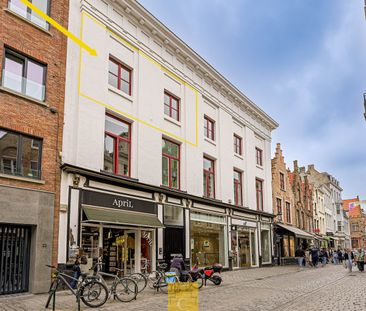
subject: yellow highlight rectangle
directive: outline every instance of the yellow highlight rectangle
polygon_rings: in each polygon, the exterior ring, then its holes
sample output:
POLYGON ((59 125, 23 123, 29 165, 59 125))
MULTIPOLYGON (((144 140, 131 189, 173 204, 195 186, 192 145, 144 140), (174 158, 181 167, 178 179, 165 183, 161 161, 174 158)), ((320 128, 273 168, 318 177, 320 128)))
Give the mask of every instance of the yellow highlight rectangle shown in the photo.
POLYGON ((125 116, 137 122, 139 122, 151 128, 167 135, 180 141, 188 144, 194 147, 198 147, 198 94, 199 94, 198 90, 188 83, 183 80, 167 68, 163 66, 142 51, 140 49, 124 39, 116 33, 103 24, 86 12, 82 12, 82 20, 80 32, 80 39, 82 40, 83 31, 84 25, 84 16, 86 16, 98 25, 106 30, 119 40, 126 44, 130 48, 134 50, 147 59, 166 73, 186 86, 194 92, 195 92, 195 109, 196 115, 195 122, 196 134, 195 136, 196 142, 192 142, 167 131, 155 125, 124 112, 98 100, 89 96, 81 91, 81 85, 82 57, 82 51, 80 46, 79 66, 78 73, 78 95, 87 99, 99 105, 102 105, 110 110, 125 116))
POLYGON ((179 282, 175 283, 168 283, 168 311, 199 311, 198 298, 198 287, 193 285, 195 284, 188 282, 184 283, 179 282))

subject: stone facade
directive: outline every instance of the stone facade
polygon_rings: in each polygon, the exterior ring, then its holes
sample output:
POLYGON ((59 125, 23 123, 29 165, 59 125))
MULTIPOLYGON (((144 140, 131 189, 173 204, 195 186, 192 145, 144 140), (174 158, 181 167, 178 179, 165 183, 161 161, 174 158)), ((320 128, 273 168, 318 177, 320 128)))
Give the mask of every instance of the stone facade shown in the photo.
POLYGON ((343 200, 343 209, 350 212, 349 213, 350 234, 351 236, 351 246, 353 249, 358 248, 366 248, 366 236, 365 232, 366 226, 366 216, 363 210, 360 205, 355 205, 356 202, 359 202, 359 198, 358 195, 355 199, 343 200))
MULTIPOLYGON (((17 134, 31 139, 35 138, 41 141, 40 154, 40 178, 29 178, 29 175, 9 173, 5 168, 5 156, 1 156, 0 190, 1 194, 0 207, 1 221, 2 225, 12 224, 30 226, 32 232, 30 245, 29 282, 28 291, 35 293, 44 292, 48 290, 50 278, 50 273, 43 265, 57 262, 57 241, 58 227, 60 174, 59 166, 62 137, 63 113, 65 81, 67 38, 57 30, 48 25, 36 15, 28 10, 18 1, 1 0, 0 33, 1 42, 0 51, 2 79, 0 89, 0 129, 5 133, 17 134), (34 77, 25 76, 25 68, 35 64, 43 66, 43 99, 40 100, 33 96, 28 96, 27 89, 35 86, 34 77), (8 70, 5 74, 5 54, 12 53, 18 61, 9 61, 8 70), (14 78, 15 71, 19 66, 23 66, 23 73, 14 78), (22 84, 22 91, 17 90, 14 86, 13 82, 22 84), (6 79, 14 79, 7 84, 6 79)), ((47 14, 67 29, 68 15, 68 1, 44 1, 50 4, 47 14)), ((0 154, 4 154, 4 149, 9 148, 10 142, 6 142, 4 134, 4 141, 0 141, 0 154)), ((11 165, 11 170, 17 165, 14 160, 11 165)), ((23 164, 22 171, 27 159, 22 159, 23 164)))

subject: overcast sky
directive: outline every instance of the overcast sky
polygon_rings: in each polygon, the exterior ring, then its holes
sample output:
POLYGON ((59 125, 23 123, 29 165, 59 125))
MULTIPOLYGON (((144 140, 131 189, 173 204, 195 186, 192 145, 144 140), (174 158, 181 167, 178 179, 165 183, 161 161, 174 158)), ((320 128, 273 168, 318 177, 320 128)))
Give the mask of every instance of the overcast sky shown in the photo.
POLYGON ((277 142, 281 143, 287 165, 292 168, 294 159, 298 159, 300 167, 313 163, 318 170, 328 172, 339 180, 343 189, 343 198, 350 198, 358 194, 366 200, 366 122, 363 116, 363 100, 362 95, 366 90, 366 23, 362 0, 212 0, 140 0, 140 3, 154 15, 280 124, 279 128, 273 132, 272 147, 272 156, 277 142))

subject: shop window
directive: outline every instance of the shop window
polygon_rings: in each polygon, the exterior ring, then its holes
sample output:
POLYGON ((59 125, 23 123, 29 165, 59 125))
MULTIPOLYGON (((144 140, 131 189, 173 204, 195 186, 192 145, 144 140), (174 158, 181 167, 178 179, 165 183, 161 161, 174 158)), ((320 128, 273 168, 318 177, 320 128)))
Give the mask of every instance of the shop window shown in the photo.
POLYGON ((177 144, 170 141, 166 139, 162 139, 162 184, 165 186, 176 189, 179 189, 180 185, 180 146, 177 144))
POLYGON ((5 57, 2 82, 2 86, 9 89, 41 101, 45 101, 46 73, 46 66, 12 50, 6 48, 5 53, 5 57))
POLYGON ((201 267, 218 263, 225 265, 225 226, 221 224, 210 223, 206 222, 192 221, 191 219, 191 246, 192 262, 193 264, 197 263, 201 267))
POLYGON ((182 226, 184 225, 183 220, 184 219, 183 215, 184 209, 180 207, 172 205, 167 204, 165 205, 164 206, 164 223, 165 225, 178 226, 182 226))
POLYGON ((263 166, 263 151, 261 149, 257 148, 255 148, 256 150, 256 164, 260 166, 263 166))
MULTIPOLYGON (((40 27, 41 27, 47 30, 49 29, 49 25, 44 19, 34 12, 19 0, 9 0, 8 3, 8 9, 23 17, 40 27)), ((29 0, 29 2, 30 2, 43 12, 47 14, 48 15, 50 15, 50 0, 29 0)))
POLYGON ((167 92, 165 92, 164 95, 164 114, 172 118, 177 121, 181 120, 180 119, 180 100, 176 97, 167 92))
POLYGON ((132 69, 129 68, 113 58, 114 57, 110 57, 109 62, 109 73, 108 77, 109 85, 110 85, 116 88, 124 93, 128 95, 132 95, 132 69))
POLYGON ((271 262, 270 245, 270 237, 269 230, 262 230, 261 233, 261 246, 262 258, 262 262, 265 263, 271 262))
POLYGON ((42 144, 42 140, 34 138, 28 136, 3 129, 0 129, 0 173, 37 179, 41 179, 41 162, 42 144))
POLYGON ((215 121, 206 116, 204 116, 204 133, 205 137, 211 139, 209 140, 215 141, 215 121))
POLYGON ((263 211, 263 181, 259 179, 256 179, 256 196, 257 210, 262 211, 263 211))
POLYGON ((104 159, 104 170, 111 173, 124 176, 130 176, 131 147, 131 126, 130 124, 115 117, 110 115, 106 115, 105 128, 105 136, 104 159))
POLYGON ((283 235, 283 237, 282 242, 283 240, 282 246, 283 244, 282 255, 284 257, 289 257, 289 236, 287 235, 283 235))
POLYGON ((290 242, 289 245, 289 253, 290 257, 294 257, 295 255, 295 240, 294 236, 289 236, 290 240, 288 241, 290 242))
POLYGON ((210 198, 215 198, 215 172, 214 161, 205 157, 204 156, 203 163, 203 180, 204 186, 203 184, 204 192, 204 196, 210 198))
POLYGON ((235 205, 240 206, 244 205, 243 204, 242 189, 242 172, 235 170, 234 171, 234 199, 235 205))
POLYGON ((235 134, 234 135, 234 152, 239 155, 242 155, 242 138, 239 136, 235 134))
POLYGON ((250 243, 251 251, 251 258, 252 266, 256 266, 257 264, 257 251, 256 234, 256 230, 252 231, 250 236, 251 240, 251 245, 250 243))
MULTIPOLYGON (((93 265, 93 263, 96 263, 98 259, 102 254, 102 249, 99 249, 99 238, 100 232, 99 227, 83 226, 82 227, 82 234, 81 243, 83 252, 86 257, 87 257, 88 261, 88 266, 91 268, 93 265)), ((73 259, 78 254, 71 254, 69 253, 70 260, 71 259, 73 259)))

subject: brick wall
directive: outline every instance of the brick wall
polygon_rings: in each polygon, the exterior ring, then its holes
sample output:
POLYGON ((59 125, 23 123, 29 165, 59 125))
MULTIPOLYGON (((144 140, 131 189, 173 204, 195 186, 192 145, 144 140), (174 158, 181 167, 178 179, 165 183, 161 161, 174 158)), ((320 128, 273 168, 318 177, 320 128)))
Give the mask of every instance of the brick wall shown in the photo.
MULTIPOLYGON (((57 251, 60 180, 59 159, 62 143, 62 136, 65 78, 67 38, 51 26, 49 31, 43 31, 6 9, 8 5, 8 0, 0 0, 0 57, 1 75, 3 70, 4 47, 8 47, 47 65, 45 106, 15 95, 0 89, 0 127, 36 136, 43 139, 41 168, 43 184, 21 181, 9 178, 0 178, 0 185, 8 185, 16 187, 40 190, 55 193, 54 221, 53 264, 57 264, 57 251), (58 110, 52 112, 51 108, 58 110)), ((50 16, 67 29, 68 17, 68 0, 63 0, 51 1, 50 16)))

